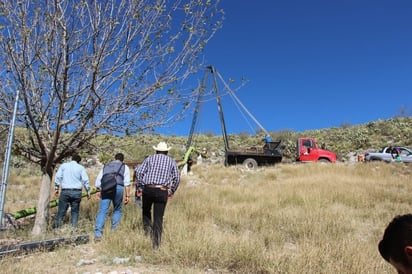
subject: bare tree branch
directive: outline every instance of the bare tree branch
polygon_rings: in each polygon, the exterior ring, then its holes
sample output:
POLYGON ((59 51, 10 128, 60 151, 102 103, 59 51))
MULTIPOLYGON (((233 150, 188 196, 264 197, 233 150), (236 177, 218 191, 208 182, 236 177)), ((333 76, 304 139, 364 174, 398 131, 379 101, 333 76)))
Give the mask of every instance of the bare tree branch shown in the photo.
POLYGON ((179 111, 177 102, 195 97, 181 87, 187 78, 203 66, 200 58, 205 46, 221 26, 224 13, 218 9, 218 1, 206 0, 102 0, 58 0, 54 1, 34 0, 17 1, 13 0, 0 0, 0 61, 3 68, 0 75, 0 117, 4 123, 9 117, 14 93, 18 89, 21 95, 16 124, 27 129, 25 138, 15 138, 15 147, 23 156, 41 165, 42 171, 49 178, 42 178, 42 184, 51 180, 55 166, 72 153, 81 149, 99 133, 123 133, 126 129, 131 133, 156 127, 165 122, 171 111, 179 111))

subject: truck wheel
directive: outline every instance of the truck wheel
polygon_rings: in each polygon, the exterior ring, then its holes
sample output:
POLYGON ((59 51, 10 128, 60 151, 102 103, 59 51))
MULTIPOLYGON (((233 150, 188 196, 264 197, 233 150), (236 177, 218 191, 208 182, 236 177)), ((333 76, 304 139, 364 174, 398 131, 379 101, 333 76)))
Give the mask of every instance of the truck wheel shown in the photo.
POLYGON ((252 158, 248 158, 244 160, 243 163, 244 166, 249 169, 256 169, 258 166, 258 164, 256 160, 252 158))
POLYGON ((322 158, 323 159, 319 159, 318 162, 321 163, 330 163, 330 161, 326 159, 322 158))

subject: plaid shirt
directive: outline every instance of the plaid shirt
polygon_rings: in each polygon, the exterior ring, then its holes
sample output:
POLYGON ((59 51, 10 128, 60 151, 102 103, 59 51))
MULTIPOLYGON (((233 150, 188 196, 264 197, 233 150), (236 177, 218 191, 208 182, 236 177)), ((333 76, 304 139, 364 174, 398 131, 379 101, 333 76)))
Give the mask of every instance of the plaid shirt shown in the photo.
POLYGON ((167 155, 159 153, 149 156, 145 159, 143 163, 136 168, 136 180, 144 185, 151 184, 161 185, 165 186, 169 188, 172 194, 176 191, 179 185, 180 181, 180 174, 176 163, 174 159, 167 155))

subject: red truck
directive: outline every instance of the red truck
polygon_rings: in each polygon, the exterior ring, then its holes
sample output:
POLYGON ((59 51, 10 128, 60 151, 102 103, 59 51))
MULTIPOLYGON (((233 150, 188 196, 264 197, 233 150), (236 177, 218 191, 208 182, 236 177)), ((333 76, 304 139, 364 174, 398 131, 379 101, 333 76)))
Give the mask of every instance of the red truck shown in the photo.
POLYGON ((299 138, 297 141, 297 156, 296 161, 301 162, 316 162, 335 163, 337 158, 335 153, 331 151, 321 148, 319 148, 314 138, 299 138))

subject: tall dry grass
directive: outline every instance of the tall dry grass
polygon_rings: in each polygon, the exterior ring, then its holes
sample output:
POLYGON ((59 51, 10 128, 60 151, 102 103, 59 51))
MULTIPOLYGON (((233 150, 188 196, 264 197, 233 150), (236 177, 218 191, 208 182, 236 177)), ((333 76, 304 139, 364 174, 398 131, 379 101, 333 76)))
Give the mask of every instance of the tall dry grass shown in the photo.
MULTIPOLYGON (((11 259, 3 259, 2 268, 7 272, 33 273, 33 269, 50 270, 36 273, 51 273, 58 268, 61 273, 74 273, 93 269, 97 271, 99 264, 110 266, 112 257, 143 257, 141 262, 130 261, 127 266, 136 269, 149 265, 151 270, 143 273, 342 273, 394 273, 388 264, 381 259, 377 250, 377 244, 387 223, 396 215, 411 212, 412 190, 411 166, 400 164, 356 163, 327 165, 315 164, 283 164, 254 171, 247 171, 238 167, 225 168, 220 165, 204 165, 194 166, 192 175, 183 177, 180 188, 166 208, 162 246, 157 252, 152 251, 149 239, 142 234, 140 210, 132 204, 125 207, 121 225, 115 234, 109 230, 109 223, 106 227, 103 241, 97 244, 91 243, 82 246, 60 249, 54 252, 25 256, 18 262, 11 259), (94 257, 97 261, 88 268, 75 267, 80 258, 94 257), (35 256, 41 256, 42 260, 34 260, 35 256)), ((21 197, 34 202, 37 191, 33 184, 34 179, 12 178, 7 195, 6 209, 17 210, 25 203, 19 203, 21 197), (21 188, 14 185, 31 184, 30 188, 23 187, 26 192, 23 197, 13 193, 21 188)), ((81 211, 80 232, 92 234, 98 203, 94 200, 82 202, 81 211)), ((49 238, 55 234, 50 230, 49 238)), ((56 209, 50 211, 55 214, 56 209)))

